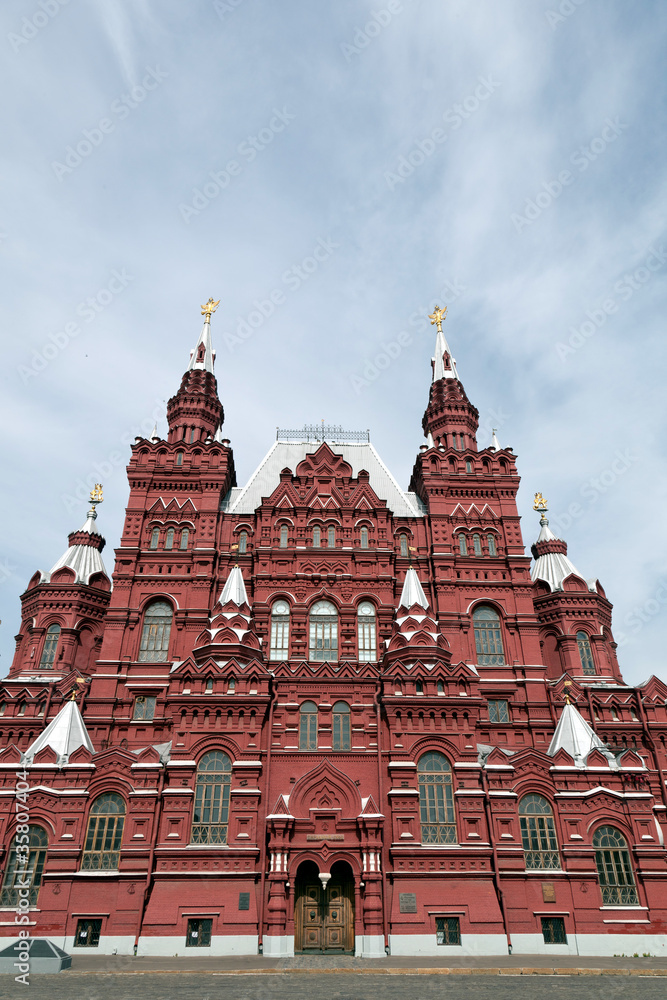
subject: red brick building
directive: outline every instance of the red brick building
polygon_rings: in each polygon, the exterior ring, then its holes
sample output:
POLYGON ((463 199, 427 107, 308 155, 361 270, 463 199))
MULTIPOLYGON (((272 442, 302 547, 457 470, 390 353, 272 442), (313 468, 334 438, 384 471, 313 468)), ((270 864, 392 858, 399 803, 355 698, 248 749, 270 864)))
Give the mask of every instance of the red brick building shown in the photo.
POLYGON ((633 953, 667 954, 666 684, 654 677, 634 689, 621 678, 611 627, 611 606, 599 581, 582 579, 542 513, 533 564, 525 553, 516 502, 519 478, 512 448, 477 446, 478 411, 468 399, 435 312, 438 331, 424 435, 408 492, 401 489, 365 435, 328 427, 281 432, 247 484, 238 488, 213 367, 209 309, 190 364, 167 410, 168 438, 136 439, 128 467, 130 495, 112 579, 104 567, 95 498, 88 518, 49 573, 36 572, 23 596, 15 659, 0 693, 0 833, 2 876, 0 924, 6 937, 16 937, 18 835, 29 836, 31 931, 65 947, 131 954, 287 954, 331 949, 365 955, 400 954, 633 953), (17 825, 14 777, 24 764, 29 774, 29 824, 17 825))

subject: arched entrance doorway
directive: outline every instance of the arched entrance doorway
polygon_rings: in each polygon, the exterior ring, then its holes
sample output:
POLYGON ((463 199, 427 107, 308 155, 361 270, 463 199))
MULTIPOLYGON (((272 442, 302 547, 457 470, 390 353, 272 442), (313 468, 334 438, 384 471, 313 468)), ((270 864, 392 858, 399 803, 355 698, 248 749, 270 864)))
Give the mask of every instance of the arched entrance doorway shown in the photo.
POLYGON ((295 952, 327 952, 354 953, 354 885, 352 869, 346 862, 338 861, 331 867, 331 877, 325 889, 320 879, 317 866, 312 860, 299 865, 295 885, 295 952))

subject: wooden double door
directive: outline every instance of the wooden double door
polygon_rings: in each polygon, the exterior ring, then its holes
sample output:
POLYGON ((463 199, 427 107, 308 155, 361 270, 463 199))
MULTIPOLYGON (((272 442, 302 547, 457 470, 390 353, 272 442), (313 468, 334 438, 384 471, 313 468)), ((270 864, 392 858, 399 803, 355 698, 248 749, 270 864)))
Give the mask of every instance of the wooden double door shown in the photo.
POLYGON ((332 880, 324 890, 320 883, 309 882, 297 886, 295 913, 295 950, 301 952, 354 952, 354 902, 353 883, 332 880))

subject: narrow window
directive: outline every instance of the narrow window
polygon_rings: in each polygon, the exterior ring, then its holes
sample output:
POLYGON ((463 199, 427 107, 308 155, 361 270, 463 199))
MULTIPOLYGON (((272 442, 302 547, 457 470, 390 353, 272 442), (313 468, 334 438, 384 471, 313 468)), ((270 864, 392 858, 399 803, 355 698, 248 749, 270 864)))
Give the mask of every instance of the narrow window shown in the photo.
POLYGON ((313 528, 313 547, 319 548, 321 545, 321 529, 318 525, 313 528))
POLYGON ((602 826, 596 831, 593 838, 599 885, 601 889, 603 905, 624 905, 635 906, 639 904, 627 843, 620 831, 610 826, 602 826))
POLYGON ((212 919, 208 918, 200 919, 189 919, 187 926, 186 947, 209 947, 211 943, 212 919))
POLYGON ((546 798, 536 794, 530 794, 523 797, 519 804, 520 825, 526 869, 536 870, 561 869, 561 863, 552 809, 546 798))
POLYGON ((585 631, 578 631, 576 634, 577 643, 583 672, 584 675, 594 675, 596 671, 589 637, 585 631))
POLYGON ((209 844, 222 845, 227 844, 228 820, 232 765, 229 757, 221 751, 210 751, 201 758, 197 768, 191 839, 191 844, 209 844))
POLYGON ((457 435, 454 431, 454 433, 452 433, 452 445, 454 450, 459 450, 458 447, 457 435))
POLYGON ((170 633, 173 615, 171 606, 162 600, 149 605, 145 613, 138 659, 141 662, 158 662, 167 661, 170 633))
POLYGON ((178 451, 176 455, 176 465, 178 466, 182 466, 183 458, 183 452, 178 451))
POLYGON ((228 686, 228 694, 234 694, 235 692, 235 677, 234 679, 233 677, 229 679, 228 686))
POLYGON ((442 681, 438 681, 437 684, 437 694, 440 695, 444 695, 445 691, 444 690, 444 685, 442 681))
POLYGON ((316 704, 310 700, 302 704, 300 711, 299 746, 299 750, 317 750, 317 734, 318 712, 316 704))
POLYGON ((271 626, 269 659, 275 661, 281 661, 289 659, 290 606, 286 601, 280 600, 274 603, 271 613, 271 626))
POLYGON ((332 746, 334 751, 343 751, 350 750, 351 745, 350 728, 350 708, 344 701, 334 703, 332 716, 333 722, 333 741, 332 746))
POLYGON ((173 549, 175 531, 172 527, 167 530, 165 541, 165 549, 169 550, 173 549))
POLYGON ((93 948, 98 947, 102 924, 102 919, 78 919, 74 943, 74 947, 89 947, 93 948))
POLYGON ((149 721, 153 720, 155 712, 156 700, 156 696, 146 696, 140 695, 135 698, 133 719, 139 721, 149 721))
POLYGON ((181 533, 180 542, 180 549, 185 551, 188 547, 189 537, 189 528, 184 528, 181 533))
POLYGON ((150 545, 150 549, 157 549, 159 542, 160 528, 154 528, 151 535, 150 545))
POLYGON ((195 441, 195 433, 196 433, 194 428, 191 429, 190 438, 190 443, 194 443, 195 441))
POLYGON ((420 696, 424 694, 424 690, 423 683, 420 681, 416 681, 415 690, 416 695, 420 696))
POLYGON ((488 705, 489 717, 489 721, 493 723, 506 723, 510 721, 509 714, 508 704, 507 700, 489 700, 488 705))
POLYGON ((468 554, 466 537, 464 533, 459 533, 458 537, 459 545, 459 551, 461 555, 466 556, 468 554))
POLYGON ((369 539, 368 528, 362 527, 360 531, 360 547, 363 549, 368 549, 369 539))
POLYGON ((436 941, 437 945, 443 945, 456 946, 461 944, 460 931, 460 923, 458 917, 444 917, 440 918, 436 918, 436 941))
POLYGON ((288 529, 287 525, 282 525, 280 528, 280 547, 287 547, 288 543, 288 529))
POLYGON ((501 664, 505 663, 503 647, 502 643, 500 618, 495 610, 486 606, 482 606, 475 609, 473 613, 473 621, 476 646, 477 660, 478 664, 501 664))
POLYGON ((335 548, 335 529, 332 525, 328 529, 328 548, 335 548))
POLYGON ((208 678, 206 682, 205 691, 208 695, 209 694, 213 693, 213 682, 212 678, 208 678))
POLYGON ((360 662, 376 662, 377 656, 376 622, 375 607, 371 602, 362 602, 359 607, 358 612, 358 658, 360 662))
POLYGON ((54 662, 61 630, 59 624, 52 624, 47 630, 41 657, 39 665, 40 669, 51 669, 54 662))
POLYGON ((407 558, 409 554, 408 543, 408 536, 403 533, 399 535, 400 545, 400 553, 401 557, 407 558))
POLYGON ((418 763, 418 775, 420 806, 421 838, 423 844, 457 844, 457 835, 454 808, 451 767, 447 759, 440 753, 432 751, 422 756, 418 763))
POLYGON ((46 832, 39 826, 29 825, 27 839, 24 833, 13 839, 6 864, 5 873, 0 894, 0 906, 18 908, 20 900, 19 889, 23 890, 22 899, 26 899, 25 890, 28 889, 27 898, 30 906, 36 906, 47 852, 48 840, 46 832), (24 841, 28 842, 17 844, 17 840, 24 841))
POLYGON ((474 552, 475 556, 482 556, 482 552, 481 539, 479 534, 473 534, 473 542, 474 552))
POLYGON ((239 536, 238 549, 239 554, 246 554, 247 550, 247 542, 248 536, 246 530, 240 532, 239 536))
POLYGON ((92 805, 89 817, 87 833, 82 860, 81 870, 92 870, 117 871, 119 866, 120 850, 126 809, 124 801, 119 794, 107 793, 99 796, 92 805))
POLYGON ((564 919, 561 917, 542 917, 541 921, 544 944, 567 944, 567 938, 565 930, 564 919))
POLYGON ((466 472, 468 473, 472 473, 473 471, 472 461, 468 459, 467 461, 466 459, 466 472))
POLYGON ((309 660, 314 661, 336 661, 338 657, 338 617, 336 609, 329 601, 319 601, 311 608, 309 628, 309 660))
POLYGON ((497 550, 494 536, 492 534, 488 534, 487 539, 489 554, 492 557, 497 555, 497 550))
POLYGON ((461 451, 465 450, 466 447, 464 434, 462 432, 460 435, 460 449, 461 451))
POLYGON ((21 702, 18 707, 18 711, 16 715, 21 716, 25 715, 26 709, 26 704, 25 702, 21 702))

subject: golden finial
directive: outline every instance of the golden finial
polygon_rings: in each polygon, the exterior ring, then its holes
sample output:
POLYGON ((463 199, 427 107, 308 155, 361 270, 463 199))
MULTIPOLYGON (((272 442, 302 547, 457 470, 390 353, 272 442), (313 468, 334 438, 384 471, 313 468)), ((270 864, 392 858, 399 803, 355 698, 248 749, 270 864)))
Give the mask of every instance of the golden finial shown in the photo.
POLYGON ((446 317, 447 307, 441 309, 437 306, 435 306, 433 314, 429 314, 428 318, 431 320, 431 325, 437 325, 438 332, 442 333, 442 323, 446 317))
POLYGON ((103 495, 102 484, 96 483, 90 493, 90 502, 94 504, 98 504, 103 502, 103 495))
MULTIPOLYGON (((82 678, 76 678, 75 683, 78 685, 84 685, 88 683, 88 679, 82 678)), ((77 696, 78 692, 76 686, 72 690, 71 700, 76 701, 77 696)))
POLYGON ((572 680, 565 680, 564 683, 564 689, 565 687, 564 695, 566 704, 570 704, 569 688, 572 684, 572 680))
POLYGON ((210 322, 211 313, 215 312, 219 304, 220 300, 215 301, 210 297, 205 305, 201 305, 201 312, 205 317, 205 322, 210 322))
POLYGON ((547 501, 539 491, 535 495, 534 510, 541 513, 546 513, 548 509, 547 505, 547 501))

